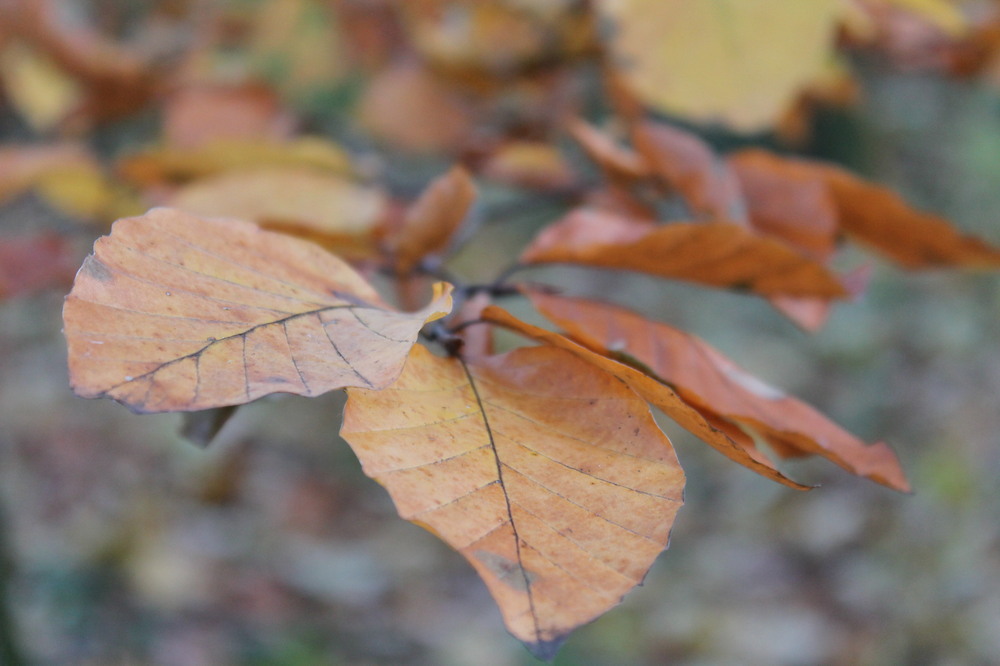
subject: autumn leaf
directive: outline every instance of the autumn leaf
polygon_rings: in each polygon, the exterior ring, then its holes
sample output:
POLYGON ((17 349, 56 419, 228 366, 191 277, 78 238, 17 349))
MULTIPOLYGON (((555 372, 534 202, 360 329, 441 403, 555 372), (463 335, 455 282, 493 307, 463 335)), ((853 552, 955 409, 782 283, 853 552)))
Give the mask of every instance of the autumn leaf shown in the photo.
POLYGON ((373 78, 363 94, 358 106, 357 116, 363 127, 377 139, 404 150, 418 152, 451 151, 462 145, 473 132, 476 117, 470 104, 431 72, 418 64, 402 61, 387 68, 373 78), (400 113, 399 109, 405 109, 407 113, 400 113))
POLYGON ((817 224, 816 219, 823 219, 830 199, 835 207, 838 229, 905 267, 913 269, 941 266, 960 266, 974 268, 994 268, 1000 265, 1000 249, 973 237, 962 235, 943 218, 916 210, 889 189, 866 182, 837 167, 821 163, 780 157, 761 150, 747 150, 733 155, 730 160, 744 178, 752 171, 759 175, 770 171, 772 180, 778 178, 796 183, 800 189, 825 187, 829 198, 812 195, 814 208, 807 208, 801 200, 794 210, 807 218, 797 218, 804 229, 817 224))
POLYGON ((746 213, 739 183, 725 162, 717 158, 711 147, 694 134, 663 123, 648 121, 637 121, 632 128, 632 139, 636 149, 650 169, 669 190, 680 194, 693 214, 715 220, 742 223, 746 222, 746 213))
POLYGON ((668 384, 631 366, 587 348, 561 335, 529 324, 514 317, 499 307, 489 305, 480 314, 481 320, 502 326, 539 342, 566 350, 593 365, 619 378, 646 400, 658 408, 684 428, 718 450, 728 458, 766 477, 783 484, 801 490, 806 490, 811 487, 793 481, 780 472, 772 461, 743 434, 734 430, 718 420, 712 412, 703 413, 683 400, 668 384))
POLYGON ((100 239, 80 271, 64 306, 64 325, 69 347, 70 381, 79 396, 113 398, 137 412, 187 411, 241 404, 277 391, 312 396, 346 386, 385 387, 397 377, 423 323, 446 314, 451 308, 450 285, 437 285, 434 301, 417 313, 393 311, 351 267, 315 245, 236 220, 208 220, 170 209, 155 209, 144 216, 116 221, 111 234, 100 239))
POLYGON ((203 217, 232 217, 255 222, 265 228, 307 238, 336 251, 342 256, 369 255, 375 252, 375 230, 387 213, 389 200, 381 190, 332 173, 306 167, 277 166, 229 171, 195 181, 180 188, 168 200, 170 206, 203 217))
POLYGON ((143 187, 149 187, 178 184, 228 171, 258 168, 283 167, 307 168, 341 176, 350 175, 353 171, 350 157, 344 149, 336 143, 317 137, 299 137, 288 141, 276 141, 269 139, 215 139, 193 147, 177 147, 166 144, 129 154, 119 160, 117 167, 123 178, 143 187))
POLYGON ((794 163, 762 151, 742 151, 731 156, 727 161, 737 178, 744 197, 751 226, 759 232, 779 238, 808 255, 823 261, 829 258, 835 249, 838 232, 838 209, 832 193, 823 181, 807 170, 793 168, 794 163))
POLYGON ((598 302, 567 298, 532 292, 529 297, 540 312, 582 344, 607 355, 624 354, 635 360, 653 376, 674 388, 681 397, 704 413, 712 413, 761 437, 780 455, 819 455, 858 475, 866 477, 896 490, 909 491, 909 486, 892 450, 884 443, 866 444, 833 423, 809 405, 788 396, 751 375, 700 339, 664 324, 653 322, 625 309, 598 302))
POLYGON ((794 100, 797 93, 821 72, 826 60, 831 57, 841 4, 836 0, 808 0, 790 3, 785 0, 714 0, 710 2, 664 2, 660 0, 603 0, 598 6, 613 20, 615 29, 610 46, 621 65, 623 77, 641 99, 662 110, 704 122, 721 122, 741 131, 759 131, 774 123, 794 100))
POLYGON ((625 593, 640 583, 656 556, 666 547, 674 517, 682 502, 684 477, 669 441, 655 424, 644 401, 614 377, 560 349, 548 347, 521 348, 503 355, 470 361, 437 357, 416 345, 398 382, 382 392, 350 388, 341 433, 357 454, 365 472, 386 487, 402 517, 423 526, 460 552, 482 577, 501 610, 508 629, 542 659, 550 659, 570 632, 618 604, 625 593))
POLYGON ((281 107, 279 99, 273 90, 258 84, 236 85, 189 85, 173 93, 164 106, 163 139, 165 144, 176 149, 193 150, 218 140, 243 141, 285 141, 290 137, 295 123, 291 115, 281 107))
POLYGON ((557 148, 549 143, 533 141, 511 141, 502 145, 486 159, 479 171, 481 177, 503 183, 509 186, 543 190, 560 190, 572 187, 576 180, 575 174, 557 148))
POLYGON ((654 224, 603 211, 581 208, 572 211, 561 220, 543 230, 522 253, 521 260, 524 264, 567 263, 635 271, 719 287, 742 288, 764 295, 812 296, 838 299, 846 295, 844 288, 828 269, 778 241, 751 232, 738 225, 721 222, 654 224))
POLYGON ((397 271, 402 274, 409 273, 425 256, 438 254, 446 250, 454 235, 465 218, 477 194, 476 187, 468 173, 461 167, 455 167, 435 180, 407 212, 401 227, 389 241, 390 251, 394 256, 397 271))
POLYGON ((629 181, 645 178, 649 175, 649 168, 641 156, 634 151, 618 144, 609 136, 581 119, 574 119, 568 126, 569 132, 585 151, 588 156, 610 176, 629 181))

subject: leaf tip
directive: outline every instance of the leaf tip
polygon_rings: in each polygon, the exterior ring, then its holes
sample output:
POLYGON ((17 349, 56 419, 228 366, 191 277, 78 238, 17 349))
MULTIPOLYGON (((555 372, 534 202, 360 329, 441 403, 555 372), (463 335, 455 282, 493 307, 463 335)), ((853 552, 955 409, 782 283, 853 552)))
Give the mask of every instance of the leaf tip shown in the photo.
POLYGON ((523 643, 530 653, 537 659, 548 662, 552 662, 561 647, 568 637, 567 633, 556 638, 548 640, 530 641, 523 641, 523 643))

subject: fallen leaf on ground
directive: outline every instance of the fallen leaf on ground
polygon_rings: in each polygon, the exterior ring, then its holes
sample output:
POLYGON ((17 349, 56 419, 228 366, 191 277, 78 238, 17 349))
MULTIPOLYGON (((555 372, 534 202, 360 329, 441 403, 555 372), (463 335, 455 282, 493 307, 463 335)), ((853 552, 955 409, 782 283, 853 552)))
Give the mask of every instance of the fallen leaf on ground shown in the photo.
POLYGON ((464 555, 484 581, 499 606, 508 629, 540 658, 550 659, 570 632, 618 604, 627 592, 640 583, 651 564, 667 544, 674 517, 682 502, 684 477, 670 443, 653 420, 644 401, 614 377, 560 349, 536 346, 474 361, 437 357, 416 345, 398 382, 383 391, 349 389, 341 434, 360 458, 364 471, 388 489, 401 516, 426 528, 464 555))
POLYGON ((813 296, 827 298, 842 298, 847 293, 836 277, 825 267, 776 240, 755 234, 738 225, 723 222, 654 224, 598 210, 576 209, 559 221, 544 229, 523 252, 521 259, 524 264, 569 263, 642 272, 662 277, 685 280, 718 287, 741 288, 763 295, 813 296))
POLYGON ((312 243, 262 230, 251 223, 235 220, 206 220, 172 209, 155 209, 144 216, 116 221, 109 236, 100 238, 80 271, 64 306, 64 329, 68 341, 70 379, 75 392, 84 397, 111 397, 137 412, 189 411, 241 404, 277 391, 312 396, 346 386, 384 388, 397 377, 423 323, 444 315, 451 309, 450 285, 438 284, 433 302, 417 313, 394 312, 352 268, 312 243))
POLYGON ((746 372, 702 340, 664 324, 653 322, 625 309, 598 302, 531 293, 531 300, 539 311, 581 344, 609 355, 624 354, 642 364, 651 375, 673 387, 681 397, 704 413, 708 412, 750 431, 765 439, 779 455, 819 455, 854 473, 900 491, 909 491, 909 485, 894 453, 885 443, 866 444, 830 421, 809 405, 788 396, 746 372))

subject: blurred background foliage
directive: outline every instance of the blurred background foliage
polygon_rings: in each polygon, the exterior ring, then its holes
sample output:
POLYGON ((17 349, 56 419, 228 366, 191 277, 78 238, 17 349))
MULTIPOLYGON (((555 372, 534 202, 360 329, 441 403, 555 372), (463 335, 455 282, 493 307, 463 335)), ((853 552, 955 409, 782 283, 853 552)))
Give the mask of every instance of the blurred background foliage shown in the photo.
MULTIPOLYGON (((245 205, 246 189, 223 195, 209 180, 251 167, 294 174, 261 177, 268 200, 303 167, 339 194, 266 215, 335 244, 364 231, 458 158, 475 168, 483 194, 479 232, 449 264, 468 279, 490 279, 535 232, 566 208, 565 170, 596 175, 561 129, 567 117, 607 113, 593 58, 621 48, 613 22, 642 2, 611 2, 595 25, 586 2, 424 2, 284 0, 0 2, 0 231, 5 239, 55 233, 74 266, 112 219, 206 188, 212 205, 245 205), (57 152, 32 171, 10 155, 40 145, 57 152)), ((116 404, 75 399, 67 386, 60 313, 67 275, 51 287, 0 302, 0 649, 36 664, 274 665, 339 664, 515 665, 535 662, 504 629, 489 594, 462 559, 433 536, 397 518, 385 491, 366 478, 338 433, 342 396, 269 398, 241 409, 207 451, 181 439, 178 416, 135 416, 116 404)), ((988 664, 1000 656, 1000 324, 998 276, 955 272, 904 273, 853 252, 844 263, 872 263, 875 272, 866 296, 838 307, 824 330, 808 336, 754 298, 640 277, 564 268, 534 269, 580 294, 605 295, 702 336, 771 384, 804 398, 868 441, 884 438, 897 450, 916 493, 904 496, 828 467, 799 462, 792 471, 822 487, 802 495, 732 465, 666 421, 690 482, 669 550, 622 606, 573 635, 555 664, 988 664)), ((1000 103, 996 3, 887 1, 839 4, 816 86, 797 79, 770 112, 742 118, 730 108, 684 117, 666 99, 646 100, 665 116, 695 128, 721 150, 755 143, 839 162, 995 243, 1000 242, 1000 103)), ((699 32, 689 31, 688 58, 698 60, 699 32)), ((744 48, 779 48, 764 37, 744 48)), ((798 1, 770 2, 788 13, 798 1)))

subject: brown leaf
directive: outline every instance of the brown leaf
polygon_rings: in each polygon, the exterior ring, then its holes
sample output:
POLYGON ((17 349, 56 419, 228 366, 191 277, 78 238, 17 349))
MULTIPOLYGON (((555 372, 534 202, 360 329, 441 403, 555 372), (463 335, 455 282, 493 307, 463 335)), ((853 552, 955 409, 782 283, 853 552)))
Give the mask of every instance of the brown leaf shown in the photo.
POLYGON ((172 95, 164 107, 163 136, 165 144, 179 150, 193 150, 219 140, 246 141, 266 140, 281 141, 288 139, 294 127, 294 121, 290 114, 281 108, 279 100, 274 91, 261 85, 249 84, 240 86, 212 85, 194 85, 183 88, 172 95))
POLYGON ((566 350, 622 380, 641 396, 661 410, 680 425, 718 450, 727 457, 768 478, 793 488, 807 491, 810 487, 795 482, 779 472, 772 461, 753 445, 753 441, 740 431, 735 432, 725 424, 720 425, 712 412, 702 413, 682 399, 671 387, 646 373, 587 348, 561 335, 539 328, 517 319, 499 307, 489 305, 480 316, 485 320, 507 328, 542 343, 566 350))
POLYGON ((830 243, 822 237, 828 233, 828 201, 833 200, 839 232, 846 233, 907 268, 925 268, 937 266, 957 266, 991 268, 1000 266, 1000 250, 977 238, 961 235, 943 218, 915 210, 889 189, 866 182, 839 168, 823 163, 779 157, 762 150, 742 151, 729 159, 743 178, 752 171, 758 175, 770 172, 770 178, 793 183, 800 193, 810 191, 794 208, 795 222, 787 212, 782 234, 788 235, 795 226, 814 237, 809 243, 821 251, 830 243), (820 196, 818 188, 825 188, 827 197, 820 196))
POLYGON ((419 152, 453 151, 469 139, 474 127, 474 116, 469 104, 424 67, 406 61, 391 66, 372 78, 358 105, 358 121, 376 138, 404 150, 419 152))
POLYGON ((111 234, 100 239, 80 271, 64 306, 64 325, 69 347, 70 379, 75 391, 83 397, 111 397, 137 412, 188 411, 241 404, 277 391, 312 396, 346 386, 385 387, 396 378, 423 324, 451 310, 450 285, 440 284, 433 302, 417 313, 398 313, 384 304, 375 291, 345 263, 314 245, 236 220, 206 220, 171 209, 155 209, 144 216, 116 221, 111 234))
POLYGON ((729 157, 728 162, 735 173, 744 194, 751 226, 761 233, 777 237, 808 255, 824 262, 834 252, 838 229, 838 214, 835 200, 825 183, 814 174, 795 168, 795 162, 782 159, 763 150, 740 151, 729 157))
POLYGON ((737 225, 726 223, 674 223, 660 226, 606 212, 581 208, 570 212, 566 217, 543 230, 522 254, 521 261, 527 264, 548 263, 572 263, 642 272, 662 277, 686 280, 719 287, 744 288, 763 295, 784 295, 838 298, 846 295, 844 288, 833 274, 824 267, 778 241, 757 235, 737 225))
POLYGON ((402 227, 389 242, 396 261, 396 268, 399 273, 409 273, 425 256, 442 253, 448 246, 466 215, 477 195, 476 186, 464 168, 457 166, 435 180, 407 212, 402 227))
POLYGON ((652 121, 637 121, 632 128, 632 139, 636 149, 651 170, 668 188, 681 194, 694 214, 699 216, 739 223, 746 223, 746 212, 740 185, 726 163, 718 159, 711 147, 694 134, 666 124, 652 121))
POLYGON ((66 238, 53 234, 43 234, 30 236, 0 238, 0 300, 12 297, 19 296, 50 287, 67 285, 71 283, 79 257, 72 245, 66 238))
MULTIPOLYGON (((831 314, 833 303, 824 299, 805 297, 774 296, 767 298, 771 305, 794 323, 807 332, 815 332, 823 327, 831 314)), ((859 298, 867 289, 871 271, 869 266, 863 266, 839 277, 854 299, 859 298)))
POLYGON ((605 171, 610 177, 617 177, 627 181, 645 178, 650 173, 645 161, 634 151, 618 144, 609 136, 583 120, 577 118, 572 120, 568 127, 569 132, 580 145, 591 159, 605 171))
POLYGON ((427 528, 465 556, 486 583, 503 614, 508 629, 539 657, 549 659, 570 632, 618 604, 624 594, 641 582, 650 565, 667 544, 674 517, 682 502, 684 476, 667 437, 656 426, 645 403, 619 380, 561 350, 548 347, 525 348, 472 362, 436 357, 416 345, 398 382, 384 391, 350 389, 341 433, 361 460, 364 471, 387 488, 401 516, 427 528))
POLYGON ((845 171, 832 167, 824 167, 824 175, 837 203, 841 230, 903 266, 910 269, 946 266, 959 266, 973 268, 1000 268, 1000 249, 978 238, 962 235, 944 218, 919 211, 909 206, 900 196, 888 189, 864 181, 845 171))
POLYGON ((602 350, 607 354, 624 353, 647 367, 656 378, 671 385, 688 403, 756 433, 770 443, 778 454, 818 455, 828 459, 852 473, 869 478, 896 490, 909 491, 909 486, 892 450, 884 443, 866 444, 845 431, 808 405, 788 396, 749 374, 700 339, 663 324, 652 322, 630 311, 602 303, 535 293, 531 299, 539 311, 587 347, 602 350))

